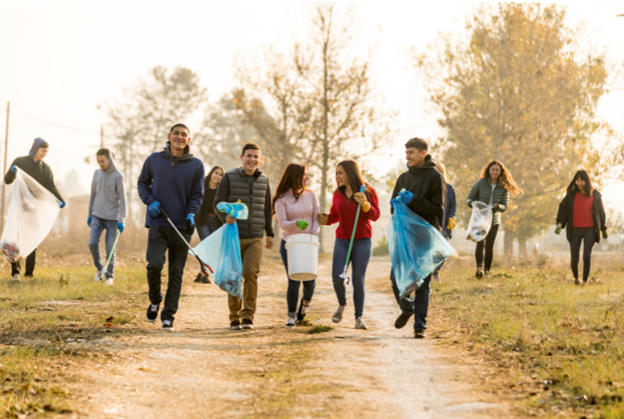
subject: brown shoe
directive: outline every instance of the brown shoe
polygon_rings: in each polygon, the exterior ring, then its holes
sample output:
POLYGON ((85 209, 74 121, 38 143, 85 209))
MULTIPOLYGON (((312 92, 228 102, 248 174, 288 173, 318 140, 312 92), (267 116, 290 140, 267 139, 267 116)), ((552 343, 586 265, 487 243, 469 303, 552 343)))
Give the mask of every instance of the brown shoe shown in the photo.
POLYGON ((482 279, 484 275, 484 272, 482 268, 480 267, 478 267, 475 275, 477 279, 482 279))
POLYGON ((414 338, 419 339, 424 339, 426 336, 426 334, 425 330, 415 330, 414 333, 414 338))
POLYGON ((574 284, 577 285, 581 285, 581 282, 579 278, 575 278, 574 284))
POLYGON ((200 283, 203 275, 204 274, 198 273, 194 281, 196 283, 200 283))

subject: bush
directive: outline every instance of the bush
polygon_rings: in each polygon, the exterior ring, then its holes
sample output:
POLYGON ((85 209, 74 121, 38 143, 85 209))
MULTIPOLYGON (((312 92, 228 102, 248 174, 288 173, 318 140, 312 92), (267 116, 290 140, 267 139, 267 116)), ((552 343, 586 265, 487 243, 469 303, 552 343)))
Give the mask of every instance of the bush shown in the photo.
POLYGON ((382 239, 377 242, 377 246, 374 248, 372 252, 373 256, 388 256, 389 254, 388 242, 386 236, 384 235, 382 239))

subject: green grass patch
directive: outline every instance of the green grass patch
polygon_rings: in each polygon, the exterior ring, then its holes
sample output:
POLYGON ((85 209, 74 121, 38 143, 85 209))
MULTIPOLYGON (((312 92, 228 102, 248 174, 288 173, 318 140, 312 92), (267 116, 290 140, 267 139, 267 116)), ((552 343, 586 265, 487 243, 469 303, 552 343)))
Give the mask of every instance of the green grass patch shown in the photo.
POLYGON ((570 416, 581 417, 624 418, 624 285, 620 271, 596 271, 586 287, 575 286, 567 270, 550 268, 545 263, 533 266, 502 270, 483 280, 474 279, 473 270, 445 270, 442 284, 432 284, 432 307, 436 333, 447 342, 460 344, 480 358, 486 357, 501 370, 488 384, 495 391, 506 393, 522 401, 526 410, 541 417, 570 416))
POLYGON ((313 327, 307 332, 310 334, 317 334, 331 331, 332 329, 333 331, 333 327, 324 325, 317 325, 313 327))

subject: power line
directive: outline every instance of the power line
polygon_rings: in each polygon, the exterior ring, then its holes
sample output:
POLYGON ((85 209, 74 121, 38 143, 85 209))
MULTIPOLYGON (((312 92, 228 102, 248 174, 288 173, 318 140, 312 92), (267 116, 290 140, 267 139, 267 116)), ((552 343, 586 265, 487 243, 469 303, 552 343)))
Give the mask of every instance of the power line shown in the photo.
MULTIPOLYGON (((49 125, 54 126, 61 128, 75 131, 97 136, 100 137, 102 133, 87 130, 80 128, 70 126, 56 123, 44 120, 39 118, 13 111, 11 111, 11 115, 17 115, 24 118, 32 120, 49 125)), ((6 110, 1 111, 5 112, 6 110)), ((103 135, 106 136, 108 135, 103 135)))

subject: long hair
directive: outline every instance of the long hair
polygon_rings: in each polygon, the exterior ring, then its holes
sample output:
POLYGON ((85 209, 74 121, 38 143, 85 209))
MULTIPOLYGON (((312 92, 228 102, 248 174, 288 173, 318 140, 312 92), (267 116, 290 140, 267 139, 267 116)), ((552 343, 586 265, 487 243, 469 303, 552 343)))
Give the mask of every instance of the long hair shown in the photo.
POLYGON ((444 182, 445 184, 449 184, 449 180, 448 179, 446 170, 445 166, 442 162, 438 161, 435 162, 438 170, 441 174, 444 182))
POLYGON ((296 201, 305 190, 303 183, 303 179, 306 169, 305 165, 295 163, 291 163, 286 168, 280 179, 274 196, 272 202, 272 214, 275 214, 275 204, 276 200, 282 197, 291 189, 296 201))
MULTIPOLYGON (((336 167, 341 166, 347 176, 350 188, 354 194, 359 192, 361 186, 364 185, 366 186, 366 193, 368 198, 370 189, 372 188, 363 178, 358 164, 353 160, 344 160, 339 163, 336 167)), ((339 186, 335 192, 340 192, 346 196, 346 186, 339 186)))
POLYGON ((580 170, 576 172, 576 173, 572 181, 567 189, 567 193, 578 192, 584 192, 588 198, 593 194, 594 189, 592 183, 588 174, 585 170, 580 170), (580 191, 576 184, 576 180, 580 178, 585 181, 585 191, 580 191))
POLYGON ((210 171, 206 177, 206 180, 207 178, 210 183, 212 176, 216 170, 221 170, 224 175, 225 173, 223 167, 219 166, 214 166, 210 171))
POLYGON ((512 176, 510 172, 503 164, 503 163, 497 160, 493 160, 482 169, 481 178, 491 181, 490 173, 490 169, 493 165, 497 165, 501 168, 501 172, 499 176, 499 180, 502 186, 513 196, 515 196, 523 192, 521 188, 517 185, 512 176))

